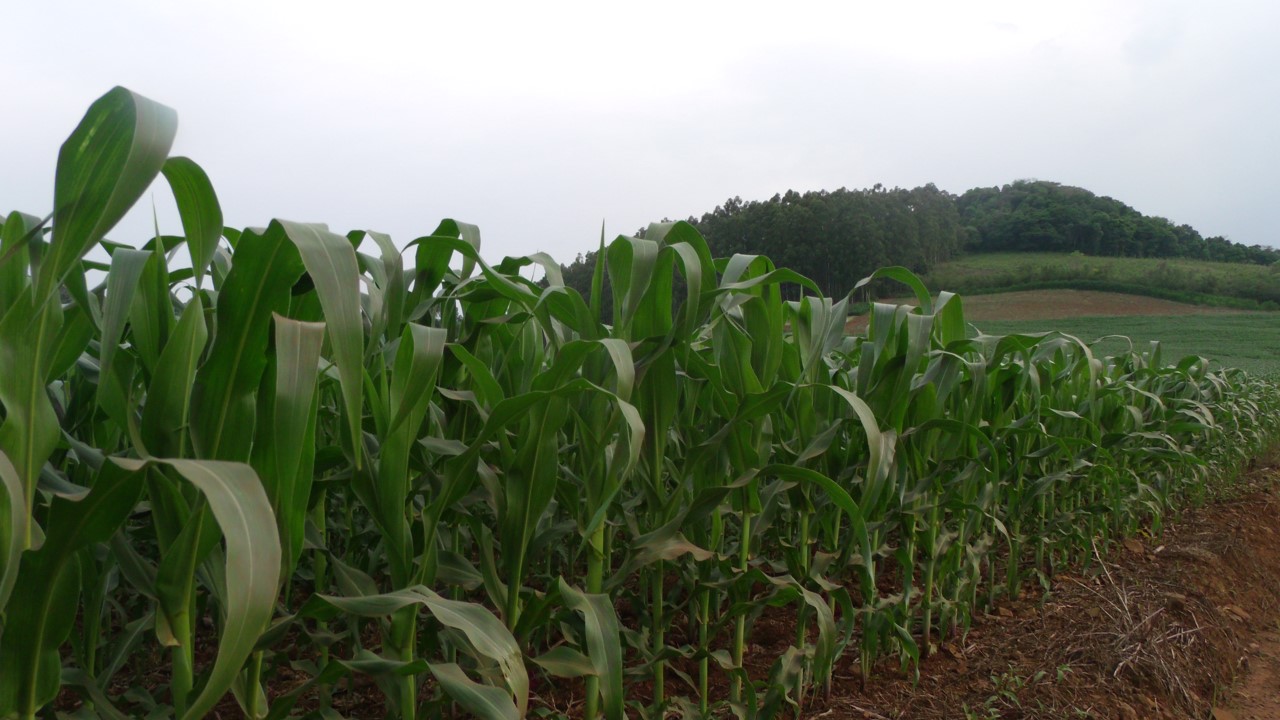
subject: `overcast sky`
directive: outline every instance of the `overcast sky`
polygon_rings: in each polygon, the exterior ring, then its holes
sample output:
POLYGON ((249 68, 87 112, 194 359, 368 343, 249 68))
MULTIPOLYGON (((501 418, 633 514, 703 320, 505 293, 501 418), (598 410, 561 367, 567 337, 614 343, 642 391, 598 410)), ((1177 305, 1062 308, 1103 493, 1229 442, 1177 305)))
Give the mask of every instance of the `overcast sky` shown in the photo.
MULTIPOLYGON (((177 109, 181 121, 174 153, 192 157, 211 175, 229 226, 264 225, 272 216, 388 232, 402 244, 431 231, 444 216, 479 224, 489 260, 542 250, 565 262, 597 244, 602 220, 610 238, 662 218, 700 215, 733 196, 763 200, 781 191, 934 184, 953 193, 1032 177, 1077 185, 1236 242, 1280 246, 1275 168, 1280 167, 1280 3, 1266 2, 675 2, 322 2, 121 0, 18 2, 5 3, 0 54, 0 211, 49 212, 57 148, 93 100, 117 83, 177 109)), ((150 233, 151 198, 111 236, 137 245, 150 233)), ((163 182, 150 192, 165 232, 181 232, 163 182)))

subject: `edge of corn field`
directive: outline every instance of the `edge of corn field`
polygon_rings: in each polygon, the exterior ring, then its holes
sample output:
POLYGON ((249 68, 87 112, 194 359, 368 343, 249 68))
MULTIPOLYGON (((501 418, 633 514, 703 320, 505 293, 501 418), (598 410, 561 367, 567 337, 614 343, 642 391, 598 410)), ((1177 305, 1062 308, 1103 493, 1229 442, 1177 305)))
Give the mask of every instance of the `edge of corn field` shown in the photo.
POLYGON ((1167 365, 1158 343, 1109 356, 1064 333, 973 336, 958 295, 931 292, 906 268, 883 268, 857 285, 896 280, 916 293, 918 308, 876 302, 866 335, 844 333, 850 298, 824 298, 815 283, 760 256, 717 258, 692 225, 671 222, 601 245, 589 298, 565 286, 554 260, 542 254, 484 262, 478 227, 451 220, 401 248, 385 235, 275 219, 265 228, 227 229, 209 179, 193 160, 170 156, 177 114, 122 87, 96 101, 61 150, 51 215, 8 214, 0 241, 0 717, 365 718, 650 718, 931 717, 1132 716, 1206 712, 1237 667, 1230 623, 1268 617, 1275 598, 1231 595, 1280 576, 1280 551, 1243 542, 1267 529, 1274 502, 1242 468, 1276 437, 1280 387, 1192 356, 1167 365), (184 236, 156 236, 140 250, 106 240, 105 234, 161 174, 180 203, 184 236), (1185 507, 1255 488, 1253 496, 1212 506, 1201 534, 1185 507), (546 270, 546 287, 520 275, 531 264, 546 270), (176 250, 190 256, 190 269, 170 264, 176 250), (104 247, 109 264, 87 257, 104 247))
POLYGON ((834 694, 826 705, 809 708, 808 717, 842 719, 1071 718, 1262 720, 1280 716, 1280 699, 1273 690, 1280 673, 1280 504, 1280 449, 1278 445, 1254 460, 1233 490, 1182 514, 1157 535, 1143 531, 1091 568, 1072 567, 977 618, 967 637, 944 640, 939 652, 922 662, 917 682, 888 664, 878 667, 875 681, 861 688, 855 668, 839 667, 834 694))

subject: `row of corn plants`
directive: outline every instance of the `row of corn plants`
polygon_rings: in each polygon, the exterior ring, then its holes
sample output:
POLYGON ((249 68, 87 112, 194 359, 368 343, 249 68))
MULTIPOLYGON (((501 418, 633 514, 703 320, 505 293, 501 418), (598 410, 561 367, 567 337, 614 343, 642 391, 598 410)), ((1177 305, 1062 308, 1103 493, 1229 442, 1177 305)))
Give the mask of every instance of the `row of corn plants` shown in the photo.
POLYGON ((7 215, 0 248, 0 717, 202 717, 218 706, 249 718, 581 715, 588 718, 791 715, 830 690, 838 663, 858 668, 865 683, 885 661, 910 669, 942 639, 966 631, 974 613, 1145 526, 1156 532, 1167 513, 1216 491, 1277 434, 1277 385, 1190 358, 1166 365, 1155 346, 1104 358, 1070 335, 975 336, 955 295, 932 295, 905 269, 886 268, 861 283, 901 282, 918 296, 917 305, 875 304, 866 334, 846 334, 848 299, 824 299, 815 284, 756 255, 716 259, 691 225, 663 224, 604 243, 588 297, 564 286, 557 263, 542 254, 486 263, 476 227, 452 221, 405 245, 372 230, 338 234, 321 225, 274 221, 265 228, 225 229, 213 184, 193 160, 169 156, 177 121, 171 110, 119 87, 96 101, 60 151, 51 216, 7 215), (161 175, 179 207, 182 235, 156 234, 141 247, 111 243, 104 235, 161 175), (764 617, 790 634, 763 644, 752 632, 764 617), (380 706, 349 701, 375 687, 380 706), (607 286, 613 315, 601 317, 607 286))

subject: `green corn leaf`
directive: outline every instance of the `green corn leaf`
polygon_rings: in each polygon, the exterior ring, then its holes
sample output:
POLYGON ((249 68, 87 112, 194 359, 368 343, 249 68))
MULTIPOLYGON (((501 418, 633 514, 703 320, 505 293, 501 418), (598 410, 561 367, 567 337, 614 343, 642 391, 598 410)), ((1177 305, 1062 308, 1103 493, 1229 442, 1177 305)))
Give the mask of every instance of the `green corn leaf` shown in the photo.
POLYGON ((605 594, 585 594, 572 587, 560 578, 557 586, 568 607, 584 617, 589 655, 596 676, 601 679, 600 688, 605 717, 609 720, 619 720, 623 717, 624 703, 622 651, 622 635, 620 625, 610 597, 605 594))
POLYGON ((65 311, 62 326, 54 339, 45 366, 45 382, 51 383, 65 376, 81 358, 89 344, 95 337, 96 332, 90 312, 80 305, 72 304, 65 311))
POLYGON ((566 645, 559 645, 539 656, 530 659, 553 676, 572 678, 580 677, 597 676, 598 670, 589 658, 580 652, 566 645))
POLYGON ((40 303, 54 294, 56 288, 91 247, 104 237, 134 204, 160 172, 176 135, 177 117, 173 110, 117 86, 95 102, 61 148, 55 178, 53 235, 48 255, 41 264, 36 299, 40 303))
POLYGON ((425 302, 439 287, 441 282, 450 271, 449 264, 455 251, 464 254, 464 265, 458 275, 462 278, 469 277, 477 261, 480 246, 479 231, 476 226, 445 219, 431 235, 411 242, 409 248, 415 248, 415 279, 412 297, 415 304, 425 302))
POLYGON ((388 536, 389 551, 392 555, 393 583, 408 584, 410 577, 408 552, 412 549, 408 535, 409 527, 405 514, 406 504, 410 498, 409 458, 430 403, 443 358, 446 333, 442 330, 409 323, 401 336, 394 364, 390 390, 389 405, 392 415, 381 446, 378 467, 378 483, 373 493, 378 499, 377 511, 388 536))
POLYGON ((435 663, 430 666, 431 672, 447 693, 465 709, 477 717, 486 720, 518 720, 525 715, 514 703, 507 692, 489 685, 483 685, 470 679, 456 663, 435 663))
MULTIPOLYGON (((8 214, 0 231, 0 308, 11 308, 31 282, 27 272, 29 260, 26 246, 32 236, 38 232, 41 225, 39 218, 15 211, 8 214)), ((0 310, 0 316, 5 311, 0 310)))
POLYGON ((212 184, 203 169, 187 157, 170 157, 165 162, 162 171, 172 190, 181 219, 197 288, 201 287, 203 278, 213 260, 222 231, 223 221, 221 209, 212 184))
POLYGON ((506 683, 508 692, 513 698, 521 716, 526 714, 528 707, 529 681, 519 646, 498 619, 484 608, 475 604, 436 597, 428 597, 427 607, 439 622, 464 634, 474 650, 482 656, 496 662, 506 683))
POLYGON ((411 605, 422 605, 441 623, 462 633, 477 656, 497 664, 507 686, 503 693, 509 700, 513 698, 521 717, 526 713, 528 700, 529 683, 519 646, 505 626, 491 613, 480 605, 445 599, 424 586, 417 586, 403 590, 373 596, 341 597, 315 594, 304 606, 299 614, 324 620, 331 620, 339 613, 347 613, 363 617, 388 617, 411 605))
POLYGON ((0 452, 0 564, 0 612, 3 612, 18 575, 19 563, 27 534, 26 526, 29 521, 23 499, 23 487, 17 470, 4 452, 0 452))
POLYGON ((0 716, 14 712, 28 718, 55 697, 60 683, 61 664, 59 649, 74 627, 79 593, 80 570, 75 566, 80 549, 107 541, 133 510, 142 489, 142 473, 107 464, 99 474, 90 493, 79 503, 56 497, 51 507, 43 547, 24 556, 19 569, 20 584, 12 599, 0 644, 0 716))
POLYGON ((200 294, 195 294, 183 310, 173 334, 159 356, 147 395, 147 401, 142 411, 141 436, 151 454, 170 457, 181 457, 187 454, 186 436, 192 401, 191 393, 199 359, 207 343, 208 333, 205 323, 204 306, 200 294))
POLYGON ((933 303, 930 295, 920 278, 906 268, 898 266, 880 268, 871 275, 858 281, 854 286, 851 295, 860 289, 879 279, 892 279, 908 286, 915 295, 923 314, 933 314, 933 303))
POLYGON ((635 321, 637 310, 653 276, 660 248, 656 241, 627 237, 618 237, 606 250, 606 261, 613 296, 614 320, 614 333, 620 337, 630 339, 632 325, 635 321))
POLYGON ((406 280, 403 257, 389 236, 383 233, 371 231, 365 231, 358 233, 352 233, 347 236, 357 246, 361 235, 366 235, 374 240, 378 247, 381 255, 383 273, 386 278, 385 286, 382 290, 384 296, 382 317, 377 319, 377 326, 371 337, 378 337, 386 333, 395 333, 401 327, 404 318, 406 297, 406 280))
POLYGON ((406 661, 390 659, 382 657, 368 651, 360 651, 357 655, 356 659, 340 661, 344 666, 354 671, 370 675, 388 675, 405 676, 419 674, 428 670, 428 664, 422 660, 406 661))
POLYGON ((291 573, 301 555, 306 516, 313 480, 317 415, 317 381, 325 328, 323 323, 307 323, 275 315, 276 370, 267 439, 255 445, 254 452, 263 458, 256 463, 279 527, 285 573, 291 573))
POLYGON ((163 239, 153 243, 148 261, 143 268, 135 299, 129 313, 131 345, 136 357, 149 372, 154 372, 160 356, 172 332, 175 321, 169 273, 163 239))
POLYGON ((360 312, 358 268, 354 249, 348 240, 320 226, 274 220, 273 226, 280 226, 297 248, 308 274, 314 283, 324 314, 328 336, 332 345, 343 395, 352 445, 356 450, 355 462, 358 469, 362 463, 360 449, 363 382, 363 329, 360 312))
MULTIPOLYGON (((258 478, 250 466, 239 463, 184 460, 158 460, 153 461, 172 468, 201 491, 226 541, 226 595, 222 600, 226 617, 220 637, 218 652, 205 685, 188 707, 183 720, 200 718, 215 705, 231 686, 260 635, 266 630, 274 608, 281 567, 281 548, 269 502, 258 478)), ((125 469, 142 470, 147 462, 116 460, 125 469)))
POLYGON ((236 245, 233 268, 219 288, 216 317, 216 332, 207 358, 197 373, 192 400, 191 432, 197 457, 222 460, 247 460, 250 454, 255 423, 254 396, 266 366, 266 354, 273 315, 287 313, 290 299, 290 289, 305 270, 297 250, 279 223, 273 223, 264 234, 245 231, 236 245))
POLYGON ((89 697, 93 704, 93 710, 98 717, 110 720, 128 720, 129 716, 119 711, 103 691, 97 679, 93 678, 79 668, 67 668, 62 671, 62 681, 67 685, 81 688, 89 697))
POLYGON ((112 256, 111 266, 106 279, 106 298, 103 309, 103 322, 101 338, 100 366, 103 373, 109 373, 112 358, 117 350, 143 270, 152 253, 129 249, 119 249, 112 256))
POLYGON ((450 351, 455 358, 460 361, 469 373, 475 395, 482 407, 493 407, 504 400, 505 396, 501 386, 491 370, 487 365, 461 345, 455 344, 449 346, 450 351))
MULTIPOLYGON (((32 306, 32 288, 27 288, 0 321, 0 378, 0 401, 7 415, 0 427, 0 451, 5 452, 16 468, 23 487, 22 502, 24 515, 31 517, 35 502, 35 488, 43 465, 55 448, 59 437, 59 422, 47 392, 47 374, 53 349, 63 322, 62 310, 53 298, 36 306, 32 306)), ((23 550, 31 547, 34 523, 28 522, 22 545, 23 550)))
POLYGON ((154 589, 160 608, 157 625, 157 634, 163 645, 185 644, 192 640, 195 626, 191 613, 196 592, 196 575, 198 566, 209 556, 218 540, 218 529, 209 517, 207 506, 199 504, 184 518, 176 537, 168 542, 157 568, 154 589))

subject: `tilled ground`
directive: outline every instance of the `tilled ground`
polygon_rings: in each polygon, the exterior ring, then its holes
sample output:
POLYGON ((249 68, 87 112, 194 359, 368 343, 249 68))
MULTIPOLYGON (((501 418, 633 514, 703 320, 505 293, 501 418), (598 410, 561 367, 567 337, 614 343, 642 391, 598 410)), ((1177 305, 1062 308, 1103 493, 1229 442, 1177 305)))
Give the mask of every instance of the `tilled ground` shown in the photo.
POLYGON ((1065 289, 1005 293, 963 297, 966 317, 972 321, 993 320, 1053 319, 1093 316, 1224 314, 1240 312, 1232 309, 1182 303, 1130 294, 1065 289))
MULTIPOLYGON (((973 322, 993 320, 1040 320, 1085 317, 1129 316, 1170 316, 1196 314, 1227 314, 1240 312, 1231 309, 1182 303, 1130 294, 1065 289, 1025 291, 984 295, 962 296, 966 320, 973 322)), ((867 315, 850 319, 849 330, 860 330, 866 327, 867 315)), ((915 304, 912 299, 901 298, 884 302, 915 304)))
POLYGON ((1046 594, 1041 588, 978 619, 969 635, 942 644, 939 652, 922 662, 919 683, 893 676, 895 667, 886 667, 862 690, 852 657, 845 660, 831 699, 807 709, 804 716, 837 720, 848 718, 1121 718, 1280 720, 1280 524, 1280 495, 1277 491, 1280 469, 1275 457, 1254 467, 1239 495, 1186 513, 1159 536, 1127 540, 1099 563, 1054 577, 1046 594))

